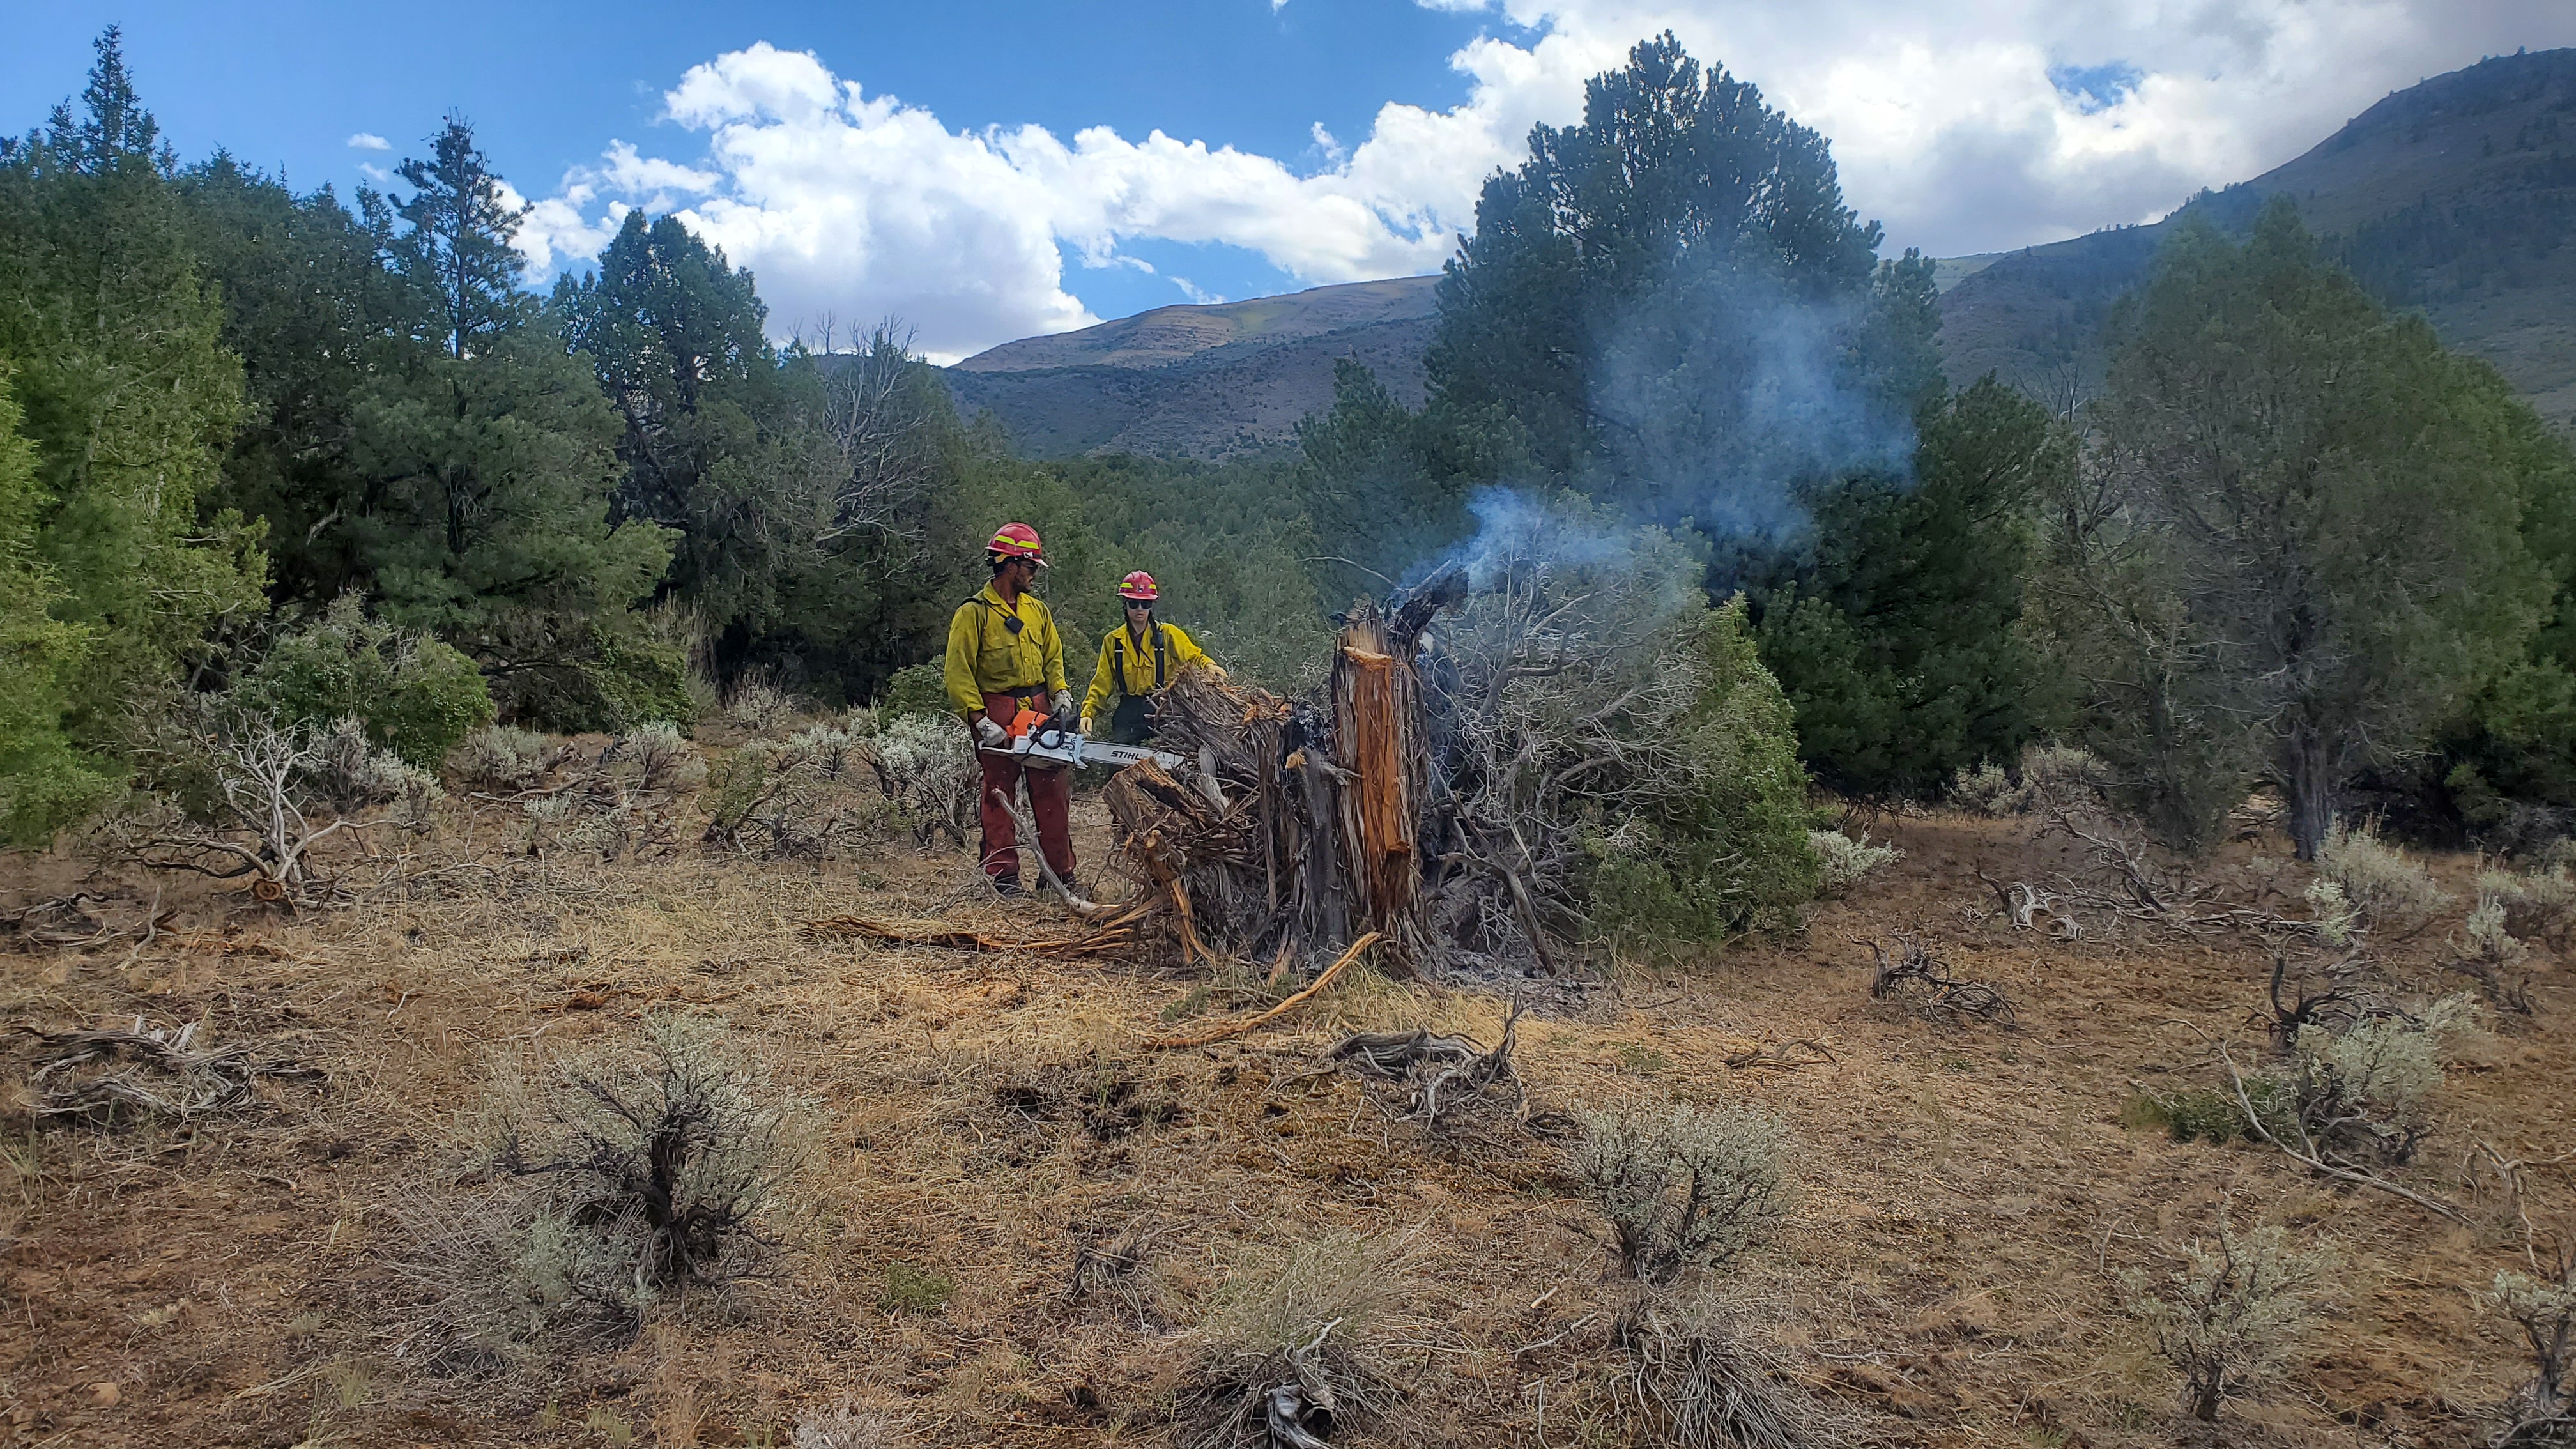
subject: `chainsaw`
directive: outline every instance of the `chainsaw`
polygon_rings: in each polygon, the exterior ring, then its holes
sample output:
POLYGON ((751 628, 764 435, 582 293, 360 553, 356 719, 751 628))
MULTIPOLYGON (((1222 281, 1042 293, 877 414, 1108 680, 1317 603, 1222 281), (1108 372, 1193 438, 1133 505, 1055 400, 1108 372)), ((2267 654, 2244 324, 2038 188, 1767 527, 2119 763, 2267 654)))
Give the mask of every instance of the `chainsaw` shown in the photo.
POLYGON ((983 746, 981 752, 1010 757, 1033 769, 1086 768, 1095 764, 1114 769, 1150 760, 1167 771, 1180 770, 1186 763, 1184 757, 1163 750, 1088 741, 1079 731, 1055 724, 1054 716, 1023 708, 1005 728, 1006 742, 1000 746, 983 746))

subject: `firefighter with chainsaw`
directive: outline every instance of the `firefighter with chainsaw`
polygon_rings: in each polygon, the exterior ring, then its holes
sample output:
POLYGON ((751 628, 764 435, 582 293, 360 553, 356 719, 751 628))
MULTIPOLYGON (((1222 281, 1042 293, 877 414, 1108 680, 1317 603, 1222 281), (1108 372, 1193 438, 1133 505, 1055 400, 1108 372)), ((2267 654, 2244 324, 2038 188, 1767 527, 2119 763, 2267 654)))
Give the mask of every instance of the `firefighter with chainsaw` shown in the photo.
POLYGON ((1154 737, 1152 697, 1186 666, 1197 664, 1222 672, 1196 643, 1177 626, 1154 619, 1159 590, 1151 574, 1141 570, 1126 575, 1118 588, 1126 621, 1103 637, 1094 674, 1081 706, 1081 734, 1093 737, 1102 711, 1115 698, 1107 739, 1120 745, 1140 745, 1154 737))
POLYGON ((1069 771, 1026 766, 1009 751, 1015 735, 1024 735, 1039 718, 1060 729, 1071 726, 1076 702, 1067 682, 1061 636, 1047 606, 1030 591, 1039 571, 1046 566, 1038 533, 1025 523, 1011 522, 1000 527, 987 545, 992 582, 956 610, 949 632, 944 663, 945 692, 975 738, 981 770, 981 864, 996 890, 1008 896, 1021 890, 1015 821, 1008 805, 1025 774, 1029 804, 1046 866, 1071 889, 1076 860, 1069 830, 1069 771))

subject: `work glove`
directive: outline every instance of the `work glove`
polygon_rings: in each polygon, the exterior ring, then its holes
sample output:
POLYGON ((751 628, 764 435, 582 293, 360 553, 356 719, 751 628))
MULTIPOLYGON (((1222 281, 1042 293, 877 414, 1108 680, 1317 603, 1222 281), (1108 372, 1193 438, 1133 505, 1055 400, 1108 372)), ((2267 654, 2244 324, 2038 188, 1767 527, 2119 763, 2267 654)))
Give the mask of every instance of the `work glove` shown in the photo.
POLYGON ((1095 721, 1092 716, 1083 716, 1079 723, 1079 731, 1086 739, 1094 735, 1095 721))
POLYGON ((1077 717, 1077 696, 1067 688, 1055 692, 1053 699, 1052 722, 1059 728, 1068 727, 1077 717))
POLYGON ((979 746, 996 749, 1006 747, 1008 740, 1007 732, 988 716, 976 719, 975 730, 979 746))

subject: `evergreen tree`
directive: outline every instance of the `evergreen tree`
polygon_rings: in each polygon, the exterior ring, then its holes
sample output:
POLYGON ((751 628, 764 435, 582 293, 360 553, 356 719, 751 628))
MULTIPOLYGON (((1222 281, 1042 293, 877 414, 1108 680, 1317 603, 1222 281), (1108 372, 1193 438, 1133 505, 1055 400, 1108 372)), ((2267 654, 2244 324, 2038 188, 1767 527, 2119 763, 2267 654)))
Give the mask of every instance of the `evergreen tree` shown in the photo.
POLYGON ((14 388, 38 470, 34 547, 59 589, 50 615, 87 632, 90 654, 75 683, 67 722, 73 738, 93 746, 113 739, 133 705, 172 682, 176 665, 207 658, 211 638, 265 613, 257 534, 230 513, 202 514, 241 408, 240 366, 219 344, 220 308, 200 283, 170 178, 173 163, 124 66, 116 31, 102 35, 79 117, 65 105, 0 168, 0 362, 15 365, 14 388))
POLYGON ((2269 206, 2242 247, 2203 224, 2185 226, 2165 247, 2152 280, 2120 322, 2091 477, 2060 512, 2056 618, 2092 691, 2092 734, 2175 837, 2204 839, 2216 814, 2258 776, 2282 791, 2299 855, 2312 856, 2354 775, 2423 746, 2465 693, 2521 657, 2554 584, 2520 531, 2537 483, 2516 443, 2522 409, 2490 367, 2446 352, 2420 317, 2392 317, 2339 268, 2325 263, 2286 199, 2269 206))
POLYGON ((2011 760, 2051 711, 2037 655, 2020 628, 2034 498, 2062 490, 2075 462, 2072 441, 2038 404, 1989 377, 1926 416, 1911 487, 1870 476, 1809 490, 1815 540, 1796 571, 1766 600, 1761 649, 1798 713, 1802 756, 1821 779, 1846 794, 1931 796, 1961 767, 1982 759, 2011 760))
POLYGON ((568 348, 557 320, 513 289, 522 267, 510 243, 519 214, 498 204, 499 187, 462 121, 451 118, 435 141, 436 162, 405 164, 420 192, 395 208, 410 225, 388 247, 394 280, 426 305, 424 332, 389 345, 352 400, 349 457, 361 480, 357 516, 347 524, 353 555, 396 625, 434 631, 481 664, 503 709, 570 728, 684 712, 677 650, 645 641, 627 612, 652 594, 670 559, 670 533, 649 520, 611 520, 619 423, 588 363, 568 348))
POLYGON ((1528 161, 1489 180, 1479 201, 1477 230, 1446 269, 1428 367, 1440 401, 1458 409, 1498 408, 1520 422, 1539 466, 1647 517, 1728 516, 1766 523, 1788 476, 1868 461, 1906 422, 1905 408, 1877 408, 1873 374, 1891 363, 1859 349, 1889 329, 1870 325, 1879 231, 1845 207, 1827 142, 1765 105, 1757 88, 1692 60, 1669 33, 1632 49, 1627 67, 1589 81, 1581 124, 1532 130, 1528 161), (1837 457, 1846 439, 1863 451, 1837 457))
POLYGON ((88 651, 88 630, 53 617, 50 611, 65 602, 52 570, 36 551, 36 522, 40 507, 34 448, 17 432, 20 411, 10 394, 8 369, 0 366, 0 845, 43 845, 60 825, 84 812, 114 786, 113 778, 74 748, 62 729, 75 676, 88 651))
POLYGON ((1335 362, 1335 402, 1330 409, 1301 420, 1297 433, 1302 458, 1296 488, 1318 533, 1333 593, 1343 602, 1358 594, 1383 593, 1429 562, 1472 527, 1467 505, 1473 490, 1532 472, 1519 427, 1496 407, 1477 415, 1437 403, 1419 413, 1406 409, 1366 366, 1351 359, 1335 362))
POLYGON ((315 606, 336 598, 361 575, 350 524, 363 508, 367 489, 351 455, 355 407, 370 375, 398 360, 393 340, 417 335, 427 323, 421 298, 385 265, 392 247, 393 217, 383 198, 362 188, 353 212, 327 186, 306 196, 220 152, 177 178, 193 251, 224 302, 221 341, 243 364, 247 409, 224 464, 222 501, 268 523, 275 599, 315 606))
POLYGON ((735 269, 672 216, 653 222, 632 211, 591 275, 560 281, 553 297, 570 343, 587 354, 624 424, 616 452, 624 471, 613 499, 618 515, 671 527, 678 539, 664 591, 686 601, 719 640, 724 665, 739 669, 768 639, 812 620, 790 619, 791 602, 810 587, 803 575, 832 571, 836 559, 821 543, 828 529, 839 459, 823 426, 824 384, 812 359, 799 352, 783 360, 765 338, 766 313, 748 271, 735 269))
POLYGON ((416 193, 395 206, 408 229, 393 240, 398 272, 418 288, 429 307, 434 335, 455 359, 465 359, 485 341, 526 321, 535 304, 521 289, 526 263, 512 242, 527 209, 508 206, 486 156, 475 146, 472 128, 462 117, 451 114, 433 140, 431 160, 406 158, 398 172, 416 193))
POLYGON ((552 323, 540 320, 484 339, 468 359, 429 353, 371 381, 356 407, 353 457, 367 479, 368 507, 351 528, 389 619, 408 627, 434 631, 481 663, 506 709, 567 726, 617 722, 597 671, 604 629, 616 634, 629 607, 650 596, 671 555, 669 534, 648 521, 609 522, 607 498, 615 480, 616 419, 583 360, 567 352, 552 323))

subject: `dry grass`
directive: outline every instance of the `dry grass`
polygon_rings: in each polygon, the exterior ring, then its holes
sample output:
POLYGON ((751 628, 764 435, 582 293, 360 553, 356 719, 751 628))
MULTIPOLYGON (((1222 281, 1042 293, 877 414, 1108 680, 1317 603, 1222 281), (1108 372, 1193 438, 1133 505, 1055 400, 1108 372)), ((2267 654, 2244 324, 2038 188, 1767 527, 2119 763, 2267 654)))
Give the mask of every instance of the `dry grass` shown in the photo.
MULTIPOLYGON (((430 837, 333 858, 356 903, 288 916, 175 886, 147 943, 154 883, 18 858, 0 913, 85 890, 95 930, 0 957, 0 1019, 47 1029, 200 1021, 199 1041, 288 1043, 323 1082, 254 1082, 252 1099, 202 1124, 51 1128, 0 1120, 0 1402, 25 1443, 141 1445, 791 1443, 802 1425, 925 1445, 1168 1443, 1219 1359, 1208 1325, 1295 1320, 1251 1275, 1298 1243, 1408 1244, 1372 1344, 1403 1386, 1383 1420, 1358 1416, 1333 1444, 1636 1443, 1645 1434, 1610 1327, 1625 1302, 1608 1233, 1566 1170, 1565 1110, 1636 1094, 1778 1112, 1796 1141, 1800 1205, 1767 1248, 1738 1257, 1728 1291, 1752 1298, 1782 1367, 1876 1443, 2167 1445, 2178 1429, 2175 1377, 2126 1313, 2120 1280, 2224 1202, 2344 1244, 2357 1299, 2294 1388, 2231 1419, 2235 1444, 2455 1446, 2532 1376, 2517 1333, 2469 1294, 2523 1261, 2519 1237, 2468 1235, 2386 1195, 2334 1193, 2259 1143, 2214 1148, 2120 1125, 2134 1095, 2217 1077, 2199 1028, 2224 1035, 2260 1006, 2270 964, 2257 949, 2113 930, 2061 943, 1992 918, 1973 870, 2032 879, 2079 863, 2023 821, 1946 816, 1893 822, 1905 860, 1814 914, 1802 936, 1742 944, 1693 967, 1629 967, 1520 1019, 1513 1061, 1532 1098, 1531 1128, 1449 1147, 1389 1128, 1348 1074, 1305 1075, 1349 1031, 1428 1031, 1500 1039, 1502 999, 1358 974, 1278 1026, 1197 1052, 1141 1049, 1202 981, 1104 965, 808 937, 799 921, 847 912, 948 916, 999 933, 1025 919, 960 891, 971 867, 955 850, 774 863, 687 847, 646 859, 526 858, 519 812, 457 792, 430 837), (408 1202, 454 1169, 450 1127, 500 1054, 638 1049, 655 1013, 719 1022, 814 1105, 816 1164, 775 1202, 773 1276, 727 1293, 668 1293, 617 1336, 530 1334, 481 1377, 458 1377, 403 1341, 424 1290, 400 1275, 408 1202), (2013 993, 2020 1032, 1958 1032, 1875 1006, 1847 939, 1918 920, 1948 961, 2013 993), (1800 1068, 1756 1066, 1746 1042, 1825 1045, 1800 1068), (885 1309, 895 1265, 953 1289, 885 1309)), ((2509 1020, 2451 1071, 2407 1180, 2441 1193, 2476 1140, 2533 1164, 2566 1150, 2576 1059, 2559 1031, 2576 1007, 2564 965, 2532 943, 2533 1018, 2509 1020)), ((2427 990, 2457 913, 2413 944, 2379 947, 2427 990)), ((2301 884, 2239 853, 2216 872, 2242 895, 2301 884)), ((2524 1173, 2534 1214, 2570 1193, 2563 1167, 2524 1173)), ((2436 877, 2463 900, 2474 862, 2434 858, 2436 877)), ((1104 859, 1099 816, 1082 805, 1078 849, 1104 859)))

